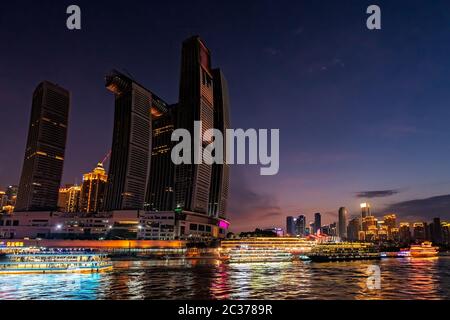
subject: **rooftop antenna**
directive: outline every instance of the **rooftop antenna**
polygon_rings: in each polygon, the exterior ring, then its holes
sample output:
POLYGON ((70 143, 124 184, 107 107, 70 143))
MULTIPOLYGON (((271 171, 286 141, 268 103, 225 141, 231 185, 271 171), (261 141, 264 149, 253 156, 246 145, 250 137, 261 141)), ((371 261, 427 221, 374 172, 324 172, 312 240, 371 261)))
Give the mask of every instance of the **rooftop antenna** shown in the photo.
POLYGON ((111 150, 110 149, 104 158, 101 162, 102 165, 107 161, 111 154, 111 150))

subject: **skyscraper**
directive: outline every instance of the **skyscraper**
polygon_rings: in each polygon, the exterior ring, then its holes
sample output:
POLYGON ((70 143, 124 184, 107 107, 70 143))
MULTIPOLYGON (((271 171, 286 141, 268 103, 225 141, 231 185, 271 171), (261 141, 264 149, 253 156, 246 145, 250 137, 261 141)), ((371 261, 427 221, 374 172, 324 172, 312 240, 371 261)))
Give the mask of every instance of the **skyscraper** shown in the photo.
POLYGON ((370 208, 370 204, 368 203, 362 203, 360 204, 361 210, 361 217, 364 218, 368 216, 371 216, 370 208))
POLYGON ((351 241, 357 241, 359 238, 359 233, 361 230, 361 222, 359 217, 352 218, 349 222, 347 229, 347 239, 351 241))
POLYGON ((83 175, 83 181, 81 189, 80 210, 82 212, 95 213, 103 210, 104 201, 107 182, 107 175, 103 166, 103 163, 99 162, 96 167, 92 172, 87 173, 83 175))
POLYGON ((65 89, 48 81, 44 81, 38 85, 33 94, 32 108, 24 160, 15 209, 16 212, 23 211, 34 211, 57 210, 58 193, 63 170, 70 103, 70 93, 65 89))
MULTIPOLYGON (((194 135, 194 121, 202 121, 201 136, 209 129, 213 128, 214 120, 214 107, 213 76, 211 68, 211 62, 210 51, 199 37, 195 36, 190 38, 183 42, 182 51, 179 102, 177 117, 177 127, 187 129, 190 133, 192 138, 192 147, 202 138, 194 135)), ((207 164, 194 164, 194 152, 191 152, 191 164, 182 164, 176 166, 175 182, 175 204, 182 209, 207 214, 210 192, 212 166, 207 164)), ((202 146, 205 147, 210 141, 201 141, 202 146)))
POLYGON ((58 210, 61 212, 70 213, 79 212, 80 207, 80 203, 81 187, 77 185, 67 185, 59 189, 58 206, 58 210))
POLYGON ((306 236, 306 217, 303 215, 299 215, 297 219, 296 220, 296 234, 302 237, 306 236))
POLYGON ((112 71, 106 78, 106 88, 114 94, 115 100, 114 128, 105 204, 105 210, 123 210, 142 209, 144 205, 144 200, 147 187, 147 180, 149 175, 151 142, 151 119, 152 93, 132 79, 116 71, 112 71))
POLYGON ((338 217, 338 236, 342 239, 346 239, 347 237, 347 225, 348 215, 348 211, 345 207, 341 207, 339 210, 338 217))
POLYGON ((152 144, 152 150, 150 174, 148 181, 146 200, 146 209, 154 211, 169 211, 174 210, 174 202, 175 166, 171 159, 171 152, 174 142, 170 140, 175 127, 176 111, 176 105, 168 106, 160 100, 161 107, 167 108, 167 111, 157 116, 153 117, 152 125, 153 129, 152 144))
POLYGON ((296 234, 296 218, 295 218, 292 216, 288 216, 286 219, 286 232, 291 236, 295 236, 296 234))
POLYGON ((314 218, 314 233, 318 233, 316 232, 321 231, 321 214, 319 213, 315 213, 314 218))
MULTIPOLYGON (((225 217, 229 191, 229 166, 226 162, 226 151, 224 147, 223 152, 224 164, 218 164, 214 163, 212 166, 211 181, 208 209, 209 215, 215 217, 225 217)), ((226 139, 226 130, 230 128, 229 107, 228 86, 225 77, 220 69, 214 69, 212 72, 213 76, 214 98, 214 128, 220 130, 222 133, 224 138, 223 142, 225 147, 227 142, 226 139)))

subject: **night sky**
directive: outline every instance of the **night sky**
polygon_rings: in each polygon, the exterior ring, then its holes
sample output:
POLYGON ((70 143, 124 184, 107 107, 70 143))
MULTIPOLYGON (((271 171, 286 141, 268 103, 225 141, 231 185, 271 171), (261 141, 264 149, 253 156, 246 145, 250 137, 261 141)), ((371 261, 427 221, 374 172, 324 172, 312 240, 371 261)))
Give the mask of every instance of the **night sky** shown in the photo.
POLYGON ((434 216, 450 219, 450 1, 262 1, 129 1, 28 1, 0 3, 0 187, 18 183, 23 159, 33 90, 39 82, 45 79, 59 84, 73 92, 63 183, 81 182, 82 173, 89 172, 111 147, 114 105, 113 97, 104 87, 103 76, 113 68, 126 71, 169 103, 177 102, 178 94, 181 42, 192 35, 199 34, 212 52, 213 66, 222 68, 229 82, 232 128, 280 128, 280 173, 275 176, 259 176, 259 166, 232 166, 229 215, 235 231, 274 226, 284 227, 286 215, 306 214, 310 221, 314 212, 322 212, 324 224, 336 221, 339 206, 347 206, 352 214, 359 214, 359 202, 369 201, 376 216, 393 210, 404 220, 430 220, 434 216), (66 27, 66 7, 71 4, 80 5, 82 12, 82 31, 69 31, 66 27), (382 9, 382 30, 370 31, 366 28, 366 7, 377 3, 382 9))

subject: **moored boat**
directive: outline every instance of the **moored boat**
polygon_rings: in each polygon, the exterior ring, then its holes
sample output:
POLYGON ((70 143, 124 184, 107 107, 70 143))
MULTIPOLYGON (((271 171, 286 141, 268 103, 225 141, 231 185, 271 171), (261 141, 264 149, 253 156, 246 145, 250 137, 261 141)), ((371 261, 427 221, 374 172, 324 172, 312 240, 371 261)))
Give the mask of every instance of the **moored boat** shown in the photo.
POLYGON ((51 250, 43 248, 9 248, 0 252, 0 274, 44 273, 94 273, 112 270, 112 264, 106 254, 98 253, 82 250, 51 250))
POLYGON ((329 243, 319 244, 313 248, 311 252, 307 256, 314 262, 348 261, 349 260, 363 260, 380 259, 381 257, 379 250, 371 243, 347 243, 343 242, 341 243, 329 243))

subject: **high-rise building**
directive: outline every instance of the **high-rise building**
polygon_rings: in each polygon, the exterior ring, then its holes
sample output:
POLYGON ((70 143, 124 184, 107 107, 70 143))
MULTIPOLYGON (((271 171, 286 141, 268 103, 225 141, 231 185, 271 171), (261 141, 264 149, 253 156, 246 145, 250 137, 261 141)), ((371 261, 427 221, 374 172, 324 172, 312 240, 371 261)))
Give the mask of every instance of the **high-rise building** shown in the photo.
POLYGON ((104 201, 107 182, 107 175, 103 165, 100 161, 92 172, 87 173, 83 175, 83 181, 81 189, 80 210, 82 212, 94 213, 102 211, 104 206, 104 201))
POLYGON ((361 231, 361 224, 359 216, 354 218, 349 221, 349 223, 347 229, 347 239, 351 241, 357 241, 358 239, 359 232, 361 231))
POLYGON ((399 238, 400 242, 407 244, 408 243, 411 241, 411 237, 410 224, 406 222, 401 222, 399 226, 399 238))
POLYGON ((442 227, 440 219, 440 218, 435 217, 437 218, 433 218, 433 220, 431 228, 431 238, 433 243, 437 244, 441 244, 442 242, 442 227))
POLYGON ((413 224, 413 237, 416 242, 422 242, 426 240, 426 229, 424 223, 420 222, 417 222, 413 224))
MULTIPOLYGON (((223 150, 223 156, 224 164, 219 164, 215 163, 212 165, 210 193, 209 197, 208 210, 209 215, 215 217, 225 217, 226 213, 229 190, 229 166, 226 162, 226 147, 223 150)), ((230 128, 229 105, 228 86, 225 77, 220 69, 212 69, 214 94, 214 128, 220 130, 224 136, 223 145, 226 146, 226 130, 230 128)))
POLYGON ((296 234, 302 237, 306 236, 306 217, 303 215, 299 215, 297 219, 296 220, 296 234))
POLYGON ((288 216, 286 219, 286 232, 291 236, 295 236, 296 234, 296 218, 292 217, 293 216, 288 216))
POLYGON ((70 102, 70 93, 65 89, 48 81, 44 81, 38 85, 33 94, 32 108, 24 160, 15 209, 16 212, 21 211, 40 211, 53 210, 57 209, 58 193, 62 176, 66 142, 70 102))
POLYGON ((341 207, 339 210, 338 215, 338 236, 342 239, 346 239, 347 237, 347 225, 348 215, 348 211, 345 207, 341 207))
POLYGON ((368 216, 371 216, 370 208, 370 204, 368 203, 362 203, 360 204, 361 210, 361 217, 364 218, 368 216))
POLYGON ((17 197, 18 190, 18 186, 16 185, 11 185, 7 187, 5 193, 8 199, 8 205, 11 206, 15 206, 17 197))
MULTIPOLYGON (((195 36, 190 38, 183 42, 182 48, 181 73, 179 99, 179 103, 177 115, 177 128, 183 128, 189 131, 192 138, 192 150, 194 150, 193 146, 199 143, 204 147, 211 141, 203 141, 202 137, 207 129, 213 129, 214 119, 214 95, 213 86, 214 82, 211 67, 211 60, 210 51, 199 37, 195 36), (202 121, 202 126, 200 132, 200 136, 194 134, 194 121, 202 121)), ((175 204, 182 209, 207 214, 210 190, 212 166, 204 163, 200 164, 195 164, 196 153, 191 151, 191 164, 182 164, 176 166, 175 183, 175 204)))
POLYGON ((3 206, 7 206, 8 202, 8 198, 5 191, 0 191, 0 211, 2 211, 3 206))
POLYGON ((387 236, 388 240, 393 240, 392 230, 397 228, 396 217, 396 215, 394 214, 384 215, 384 225, 386 226, 387 230, 387 236))
POLYGON ((319 213, 315 213, 314 218, 314 233, 320 232, 321 230, 321 214, 319 213))
POLYGON ((143 209, 148 177, 149 177, 151 141, 151 117, 152 93, 134 80, 116 71, 112 71, 106 78, 106 88, 115 95, 115 107, 113 137, 105 203, 105 210, 124 210, 143 209))
POLYGON ((80 202, 81 190, 81 186, 75 185, 67 185, 59 189, 58 204, 58 210, 62 212, 69 213, 74 213, 80 211, 80 202))
POLYGON ((171 137, 175 127, 176 111, 176 105, 168 106, 163 102, 159 100, 153 100, 160 102, 160 109, 165 108, 168 110, 153 118, 152 125, 153 129, 152 142, 152 149, 151 164, 146 197, 146 209, 153 211, 171 211, 175 209, 174 200, 175 166, 171 159, 171 151, 174 144, 171 137))

